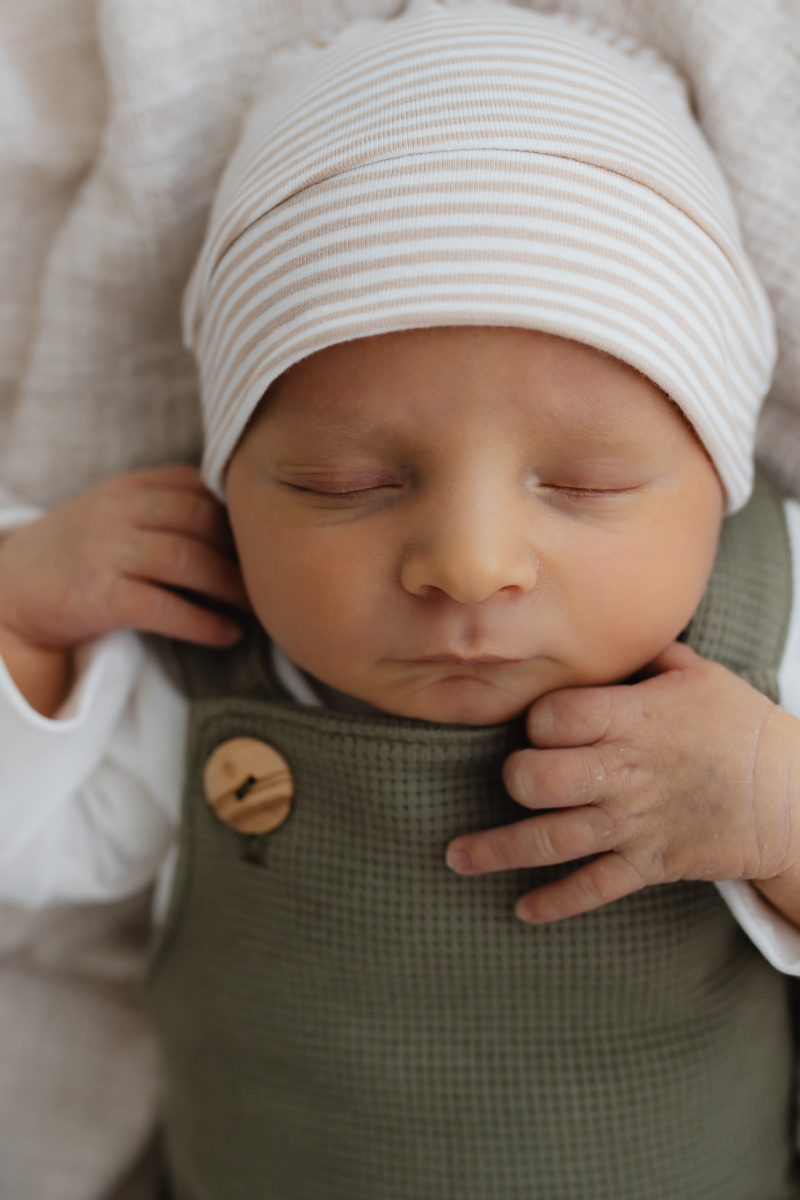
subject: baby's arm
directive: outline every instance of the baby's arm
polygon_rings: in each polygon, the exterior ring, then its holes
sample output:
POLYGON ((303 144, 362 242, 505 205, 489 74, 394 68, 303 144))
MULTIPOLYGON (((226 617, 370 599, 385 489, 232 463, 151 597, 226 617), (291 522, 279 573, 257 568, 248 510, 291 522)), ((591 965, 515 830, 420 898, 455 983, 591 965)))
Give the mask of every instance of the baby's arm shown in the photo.
POLYGON ((143 642, 130 631, 117 631, 80 650, 76 655, 78 682, 55 720, 43 717, 27 704, 0 663, 0 899, 32 908, 58 903, 107 901, 132 894, 151 883, 160 870, 173 843, 178 822, 188 703, 143 642))
POLYGON ((518 751, 506 763, 505 781, 512 796, 526 808, 550 810, 506 828, 459 838, 449 848, 449 863, 464 874, 566 862, 586 856, 596 856, 567 877, 522 896, 517 915, 530 922, 543 922, 584 912, 622 897, 642 887, 679 880, 749 880, 790 920, 800 926, 800 722, 726 669, 702 659, 686 646, 674 644, 654 663, 655 676, 632 686, 564 690, 544 697, 529 710, 528 729, 533 749, 518 751))
POLYGON ((190 466, 175 465, 113 477, 0 540, 0 655, 21 693, 38 712, 49 716, 55 713, 72 687, 73 648, 117 628, 128 627, 218 646, 231 645, 239 635, 235 623, 169 590, 178 586, 243 608, 247 603, 222 508, 204 488, 197 470, 190 466))

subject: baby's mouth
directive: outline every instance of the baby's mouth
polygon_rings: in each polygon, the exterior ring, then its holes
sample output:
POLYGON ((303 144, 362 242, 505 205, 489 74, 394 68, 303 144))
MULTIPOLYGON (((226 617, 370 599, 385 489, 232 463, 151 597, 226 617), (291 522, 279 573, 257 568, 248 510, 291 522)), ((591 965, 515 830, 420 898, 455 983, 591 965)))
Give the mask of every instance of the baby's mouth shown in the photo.
POLYGON ((449 665, 495 667, 505 667, 519 664, 525 660, 518 658, 505 658, 501 656, 493 655, 467 656, 452 654, 429 655, 418 659, 405 660, 412 665, 449 665))

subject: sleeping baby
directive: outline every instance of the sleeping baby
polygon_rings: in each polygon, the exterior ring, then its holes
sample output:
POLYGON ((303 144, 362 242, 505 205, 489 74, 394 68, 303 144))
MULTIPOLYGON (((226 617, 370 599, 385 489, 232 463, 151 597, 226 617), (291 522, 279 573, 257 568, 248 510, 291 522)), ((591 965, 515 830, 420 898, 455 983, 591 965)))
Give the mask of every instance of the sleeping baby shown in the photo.
POLYGON ((419 0, 393 21, 365 21, 272 73, 224 177, 185 303, 185 333, 199 364, 206 439, 203 471, 177 463, 109 480, 8 535, 0 545, 0 896, 30 906, 121 897, 156 879, 159 929, 146 988, 166 1067, 165 1136, 169 1195, 179 1200, 551 1200, 555 1198, 780 1200, 800 1195, 794 1168, 794 1050, 787 978, 800 958, 800 613, 791 587, 800 512, 752 470, 754 427, 775 359, 770 309, 742 247, 725 183, 691 116, 681 82, 666 62, 600 28, 509 7, 419 0))

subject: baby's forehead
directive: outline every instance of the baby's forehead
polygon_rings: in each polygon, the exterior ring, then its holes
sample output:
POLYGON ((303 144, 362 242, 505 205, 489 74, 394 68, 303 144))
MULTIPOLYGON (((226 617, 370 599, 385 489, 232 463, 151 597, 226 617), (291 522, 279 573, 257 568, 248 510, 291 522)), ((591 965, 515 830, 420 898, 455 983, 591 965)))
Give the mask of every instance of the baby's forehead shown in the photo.
POLYGON ((638 444, 676 419, 679 410, 654 383, 619 359, 574 340, 529 330, 501 327, 445 327, 406 331, 347 341, 326 348, 295 364, 270 387, 259 411, 266 423, 292 430, 297 439, 318 440, 368 447, 398 438, 422 446, 442 438, 444 430, 454 442, 461 427, 466 435, 483 421, 495 440, 528 435, 547 439, 552 446, 565 441, 576 451, 590 449, 595 443, 610 451, 638 444))

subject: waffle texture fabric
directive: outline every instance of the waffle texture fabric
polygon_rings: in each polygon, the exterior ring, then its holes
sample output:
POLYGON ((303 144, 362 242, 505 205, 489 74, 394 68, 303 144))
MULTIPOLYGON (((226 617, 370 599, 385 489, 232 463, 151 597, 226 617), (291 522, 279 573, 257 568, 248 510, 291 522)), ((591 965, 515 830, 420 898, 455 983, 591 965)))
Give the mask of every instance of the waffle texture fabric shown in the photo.
POLYGON ((185 305, 185 335, 198 360, 206 433, 205 476, 220 496, 227 459, 269 384, 293 363, 330 344, 389 331, 436 325, 506 325, 542 330, 588 343, 627 362, 653 380, 680 405, 708 449, 726 488, 729 511, 741 507, 750 492, 756 419, 772 375, 775 350, 770 305, 741 244, 735 213, 723 177, 690 112, 684 86, 667 62, 628 41, 583 23, 495 4, 417 0, 395 21, 358 21, 327 47, 271 65, 268 87, 249 115, 241 143, 225 173, 185 305))
MULTIPOLYGON (((601 910, 546 927, 525 927, 512 914, 520 891, 570 868, 460 880, 443 865, 446 842, 459 832, 515 821, 520 811, 500 786, 500 764, 525 739, 521 723, 472 729, 306 708, 279 698, 264 636, 229 654, 176 647, 192 703, 180 859, 171 907, 149 976, 150 1005, 164 1045, 167 1071, 167 1141, 175 1200, 532 1200, 756 1200, 787 1200, 800 1195, 792 1170, 793 1050, 787 986, 740 931, 712 884, 690 882, 651 888, 601 910), (221 741, 240 735, 264 739, 288 759, 296 784, 294 809, 286 824, 263 838, 244 838, 219 822, 202 794, 203 763, 221 741)), ((789 548, 780 499, 761 482, 750 505, 727 521, 712 585, 688 640, 774 690, 791 592, 789 548)))

